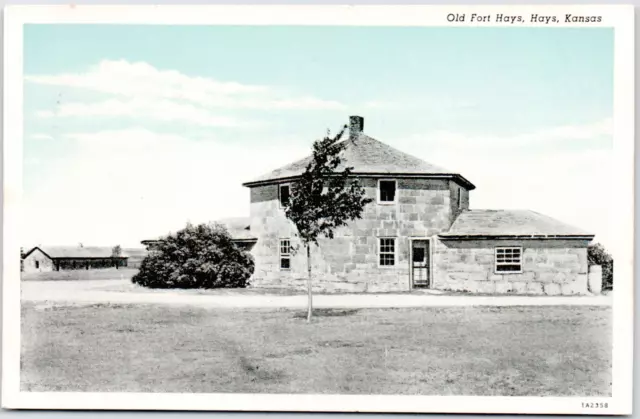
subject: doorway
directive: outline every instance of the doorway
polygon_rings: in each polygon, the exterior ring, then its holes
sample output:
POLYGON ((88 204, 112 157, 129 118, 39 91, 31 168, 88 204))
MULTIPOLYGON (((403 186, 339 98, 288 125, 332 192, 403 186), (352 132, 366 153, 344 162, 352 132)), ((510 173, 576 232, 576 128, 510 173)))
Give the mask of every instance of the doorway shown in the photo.
POLYGON ((412 284, 414 288, 430 288, 430 263, 429 240, 411 240, 411 272, 412 284))

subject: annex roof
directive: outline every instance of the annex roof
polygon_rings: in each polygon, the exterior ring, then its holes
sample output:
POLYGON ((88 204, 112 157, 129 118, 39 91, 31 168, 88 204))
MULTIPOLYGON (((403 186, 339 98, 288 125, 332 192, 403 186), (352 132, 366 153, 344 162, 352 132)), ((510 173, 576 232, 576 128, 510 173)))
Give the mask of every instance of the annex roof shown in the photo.
MULTIPOLYGON (((257 238, 250 233, 250 217, 231 217, 229 218, 225 218, 219 219, 213 222, 224 225, 234 241, 243 242, 248 242, 257 241, 257 238)), ((141 243, 145 245, 152 245, 163 241, 164 237, 158 237, 158 238, 142 240, 141 243)))
POLYGON ((250 217, 234 217, 232 218, 224 218, 216 221, 226 227, 231 236, 234 241, 257 241, 257 238, 251 234, 250 229, 250 217))
POLYGON ((448 232, 438 235, 443 239, 503 238, 570 238, 590 240, 595 236, 578 228, 537 212, 529 210, 466 210, 461 213, 454 222, 448 232))
MULTIPOLYGON (((347 166, 353 167, 353 173, 357 175, 377 175, 381 176, 390 175, 413 177, 438 177, 454 179, 469 189, 475 189, 475 186, 461 175, 430 163, 394 148, 361 132, 341 141, 349 142, 342 154, 343 164, 336 170, 340 170, 347 166)), ((243 186, 254 186, 293 179, 301 175, 313 157, 310 156, 272 171, 251 181, 244 183, 243 186)))

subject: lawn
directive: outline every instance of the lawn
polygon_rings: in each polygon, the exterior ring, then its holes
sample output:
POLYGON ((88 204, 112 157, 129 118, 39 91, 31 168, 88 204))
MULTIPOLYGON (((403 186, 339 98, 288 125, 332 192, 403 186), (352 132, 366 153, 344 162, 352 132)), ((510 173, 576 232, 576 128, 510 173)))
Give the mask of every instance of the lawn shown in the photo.
POLYGON ((311 325, 306 323, 302 312, 285 310, 220 310, 144 305, 41 306, 23 303, 22 322, 22 390, 27 391, 228 392, 257 393, 309 393, 378 394, 559 396, 563 395, 602 396, 611 395, 611 311, 605 307, 461 307, 410 309, 323 310, 311 325))
POLYGON ((71 280, 96 280, 119 279, 129 279, 139 271, 135 268, 108 268, 106 269, 87 269, 68 270, 45 272, 21 272, 21 279, 24 281, 48 281, 71 280))

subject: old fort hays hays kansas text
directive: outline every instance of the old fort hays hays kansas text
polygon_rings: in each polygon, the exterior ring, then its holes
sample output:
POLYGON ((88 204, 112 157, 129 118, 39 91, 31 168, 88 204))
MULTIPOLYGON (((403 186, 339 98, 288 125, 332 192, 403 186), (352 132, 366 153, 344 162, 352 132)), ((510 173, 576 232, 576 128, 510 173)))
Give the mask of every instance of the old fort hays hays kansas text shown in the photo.
POLYGON ((488 23, 511 24, 518 24, 531 23, 535 24, 582 23, 598 23, 602 22, 602 16, 596 15, 579 15, 573 14, 551 15, 544 15, 535 13, 528 15, 512 15, 500 13, 490 14, 476 14, 478 13, 467 14, 451 13, 447 15, 447 21, 454 23, 488 23))

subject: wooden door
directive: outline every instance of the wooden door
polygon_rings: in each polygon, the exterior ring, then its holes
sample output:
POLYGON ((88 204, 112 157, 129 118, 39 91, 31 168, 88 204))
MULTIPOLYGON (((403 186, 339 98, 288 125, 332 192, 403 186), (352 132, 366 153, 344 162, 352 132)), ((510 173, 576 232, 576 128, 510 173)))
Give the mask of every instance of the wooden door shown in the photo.
POLYGON ((428 288, 430 285, 430 275, 429 240, 412 240, 412 252, 411 267, 412 283, 414 288, 428 288))

